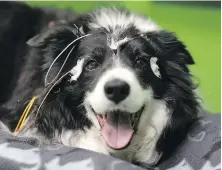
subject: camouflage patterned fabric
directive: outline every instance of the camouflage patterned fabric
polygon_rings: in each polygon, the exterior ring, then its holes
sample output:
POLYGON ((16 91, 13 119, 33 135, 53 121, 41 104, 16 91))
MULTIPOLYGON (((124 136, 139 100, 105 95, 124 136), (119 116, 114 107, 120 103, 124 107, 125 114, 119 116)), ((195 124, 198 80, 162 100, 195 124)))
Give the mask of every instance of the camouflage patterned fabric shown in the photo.
MULTIPOLYGON (((143 170, 144 169, 112 157, 77 148, 71 148, 57 144, 53 144, 43 148, 38 148, 38 141, 33 138, 16 137, 8 134, 0 129, 0 170, 70 170, 72 169, 79 170, 143 170)), ((182 144, 174 155, 158 167, 156 170, 221 170, 221 120, 220 113, 216 115, 206 116, 198 121, 187 136, 187 140, 182 144)))

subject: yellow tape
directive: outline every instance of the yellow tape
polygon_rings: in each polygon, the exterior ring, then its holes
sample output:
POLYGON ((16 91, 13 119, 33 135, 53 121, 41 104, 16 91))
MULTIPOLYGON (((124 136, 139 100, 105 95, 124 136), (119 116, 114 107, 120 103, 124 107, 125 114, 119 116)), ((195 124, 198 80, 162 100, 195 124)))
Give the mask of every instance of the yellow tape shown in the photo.
POLYGON ((24 123, 30 111, 30 110, 34 103, 37 98, 37 96, 34 96, 30 101, 23 112, 14 131, 14 134, 17 135, 18 131, 26 124, 24 123))

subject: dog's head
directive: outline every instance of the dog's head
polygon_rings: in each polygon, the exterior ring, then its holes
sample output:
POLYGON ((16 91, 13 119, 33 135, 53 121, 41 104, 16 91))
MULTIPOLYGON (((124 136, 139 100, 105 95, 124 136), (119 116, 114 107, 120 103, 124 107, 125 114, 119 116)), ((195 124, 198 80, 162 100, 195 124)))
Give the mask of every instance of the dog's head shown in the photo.
MULTIPOLYGON (((65 24, 58 25, 53 27, 40 36, 29 42, 30 46, 41 47, 41 54, 44 59, 43 69, 45 74, 55 58, 72 42, 76 39, 82 37, 66 50, 56 61, 52 68, 50 76, 52 80, 63 64, 67 56, 70 55, 61 73, 71 70, 70 75, 63 79, 56 87, 60 91, 55 93, 51 93, 43 106, 43 115, 47 121, 41 121, 54 127, 44 127, 48 133, 49 129, 72 128, 95 125, 101 131, 101 135, 108 147, 120 150, 128 146, 136 133, 140 131, 146 131, 150 119, 154 125, 158 127, 160 134, 167 125, 167 122, 172 123, 169 119, 173 120, 179 117, 185 122, 190 120, 192 116, 187 115, 182 106, 190 112, 196 112, 196 107, 188 65, 194 63, 192 57, 175 35, 160 28, 149 19, 116 9, 108 9, 110 8, 97 11, 78 18, 76 21, 65 24), (175 114, 176 109, 181 109, 181 115, 175 114), (160 109, 159 114, 155 111, 160 109), (191 106, 186 105, 190 102, 191 106)), ((177 128, 178 125, 172 128, 177 128)))

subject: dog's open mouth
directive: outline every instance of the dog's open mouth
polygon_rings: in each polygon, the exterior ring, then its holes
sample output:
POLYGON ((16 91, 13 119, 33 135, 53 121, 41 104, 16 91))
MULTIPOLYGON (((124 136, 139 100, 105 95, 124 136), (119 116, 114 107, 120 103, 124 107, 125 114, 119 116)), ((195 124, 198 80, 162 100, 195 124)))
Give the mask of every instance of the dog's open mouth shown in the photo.
POLYGON ((137 129, 137 126, 141 115, 144 109, 143 105, 137 112, 133 113, 125 112, 120 110, 110 111, 104 114, 98 114, 92 109, 96 116, 101 127, 101 134, 104 139, 109 147, 113 149, 122 149, 128 146, 133 136, 133 135, 137 129))

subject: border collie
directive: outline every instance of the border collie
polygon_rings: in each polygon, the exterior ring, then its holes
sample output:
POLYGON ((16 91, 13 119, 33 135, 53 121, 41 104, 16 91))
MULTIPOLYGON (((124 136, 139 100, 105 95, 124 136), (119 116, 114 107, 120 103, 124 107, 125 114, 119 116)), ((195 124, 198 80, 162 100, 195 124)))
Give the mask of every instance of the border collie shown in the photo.
POLYGON ((32 8, 24 4, 10 2, 0 2, 1 11, 0 16, 0 31, 1 79, 3 83, 1 87, 1 119, 12 131, 28 101, 34 96, 38 97, 26 122, 19 135, 35 137, 39 139, 43 145, 53 142, 57 142, 70 146, 83 148, 110 155, 132 162, 140 162, 154 165, 169 156, 183 140, 192 122, 196 119, 199 106, 196 95, 194 91, 195 87, 188 66, 194 63, 192 57, 182 42, 177 38, 175 34, 160 27, 149 18, 130 12, 124 9, 110 8, 100 8, 86 14, 75 14, 66 10, 51 10, 39 8, 32 8), (51 20, 55 22, 48 26, 51 20))

